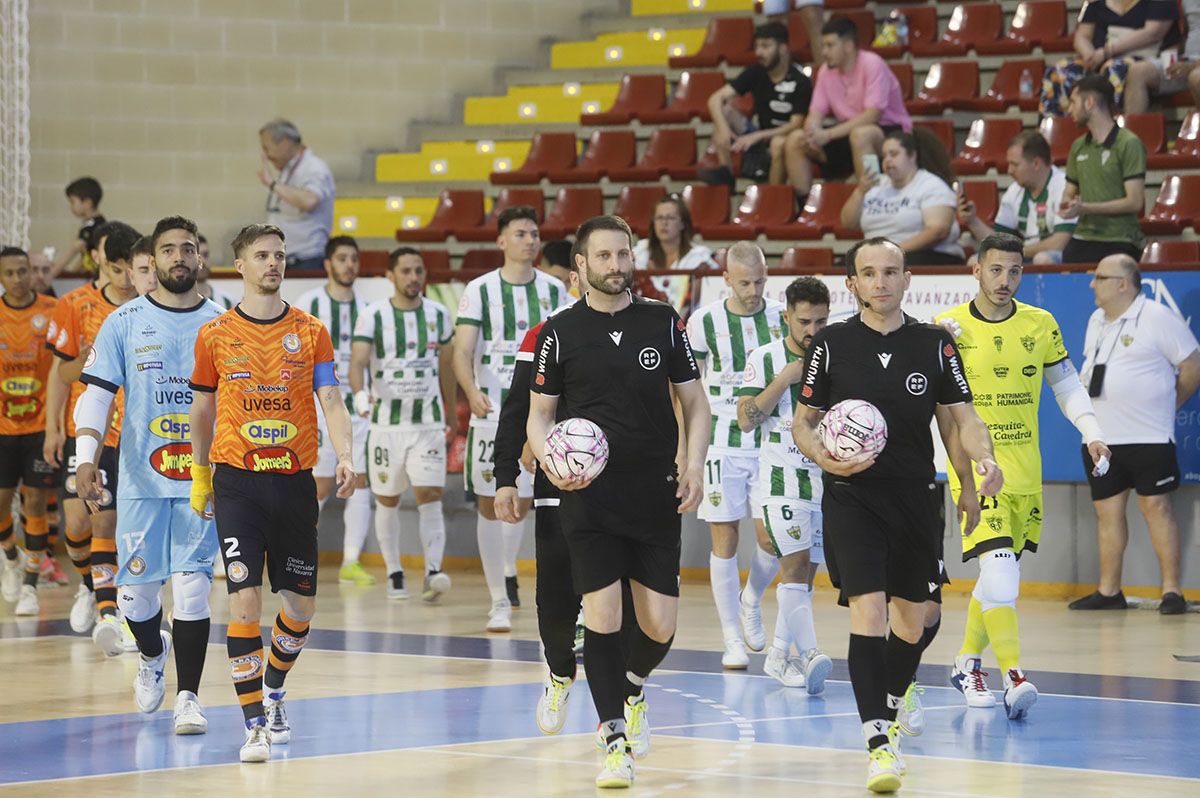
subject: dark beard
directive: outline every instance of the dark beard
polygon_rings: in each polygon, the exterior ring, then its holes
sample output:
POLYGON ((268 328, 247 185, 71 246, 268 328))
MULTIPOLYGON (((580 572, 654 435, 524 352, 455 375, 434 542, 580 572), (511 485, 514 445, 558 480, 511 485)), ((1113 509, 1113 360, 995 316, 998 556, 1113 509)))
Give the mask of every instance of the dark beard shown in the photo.
POLYGON ((618 286, 614 287, 609 284, 606 277, 601 277, 597 275, 589 269, 587 273, 587 280, 589 285, 593 288, 603 293, 611 295, 616 295, 622 293, 628 289, 632 281, 632 274, 624 275, 617 275, 623 278, 621 283, 618 286))
POLYGON ((189 272, 186 276, 177 279, 172 277, 170 273, 165 274, 158 272, 158 283, 171 293, 178 295, 186 293, 193 289, 197 282, 197 272, 189 272))

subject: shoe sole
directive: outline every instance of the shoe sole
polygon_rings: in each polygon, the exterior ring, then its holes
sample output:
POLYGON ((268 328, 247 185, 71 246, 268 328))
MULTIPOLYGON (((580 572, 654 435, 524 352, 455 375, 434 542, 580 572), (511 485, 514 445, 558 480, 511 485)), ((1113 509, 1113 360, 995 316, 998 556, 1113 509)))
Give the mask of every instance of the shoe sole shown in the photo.
POLYGON ((95 625, 95 620, 93 616, 86 624, 79 624, 71 623, 70 627, 75 634, 86 634, 91 632, 95 625))
POLYGON ((389 592, 386 597, 390 600, 407 600, 410 598, 410 594, 408 592, 400 593, 395 593, 389 592))
POLYGON ((93 635, 93 641, 107 657, 114 657, 118 656, 124 652, 120 629, 114 629, 106 624, 101 630, 93 635))
POLYGON ((722 666, 724 670, 744 670, 748 669, 749 662, 727 663, 722 659, 722 666))
POLYGON ((178 736, 188 736, 193 735, 206 734, 208 729, 207 723, 201 724, 196 723, 182 724, 175 724, 175 734, 178 736))
POLYGON ((901 780, 898 774, 882 774, 872 779, 869 779, 867 783, 867 789, 876 793, 890 793, 898 791, 901 785, 901 780))
POLYGON ((831 673, 833 664, 831 659, 823 658, 811 673, 807 673, 805 685, 807 692, 811 695, 817 695, 823 692, 826 680, 831 673))
POLYGON ((240 752, 239 758, 242 763, 264 763, 268 761, 270 756, 269 751, 254 750, 256 751, 245 752, 245 751, 240 752))
POLYGON ((27 607, 23 608, 19 607, 15 608, 14 615, 18 617, 28 617, 37 616, 41 608, 36 606, 32 608, 27 607))
POLYGON ((268 734, 271 740, 272 745, 282 745, 290 742, 290 729, 283 731, 273 731, 269 730, 268 734))
POLYGON ((1030 708, 1036 703, 1038 696, 1037 691, 1030 691, 1020 696, 1012 705, 1006 704, 1006 714, 1010 720, 1020 720, 1025 719, 1030 708))
POLYGON ((493 626, 489 625, 485 630, 489 633, 507 633, 511 632, 511 624, 506 626, 493 626))
POLYGON ((632 778, 627 779, 623 777, 614 777, 610 778, 604 779, 597 778, 595 787, 603 789, 617 789, 630 788, 634 782, 632 778))

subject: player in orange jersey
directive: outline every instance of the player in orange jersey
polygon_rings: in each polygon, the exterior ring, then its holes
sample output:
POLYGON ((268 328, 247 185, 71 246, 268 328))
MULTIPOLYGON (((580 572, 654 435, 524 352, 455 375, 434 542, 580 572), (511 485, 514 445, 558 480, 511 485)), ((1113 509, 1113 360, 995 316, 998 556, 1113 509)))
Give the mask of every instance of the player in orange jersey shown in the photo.
POLYGON ((42 441, 45 424, 45 385, 52 359, 42 343, 57 300, 34 293, 33 274, 27 252, 14 246, 0 249, 0 281, 5 293, 0 299, 0 547, 4 554, 0 574, 0 589, 6 601, 16 602, 15 615, 38 615, 39 607, 36 589, 42 558, 48 543, 47 493, 56 487, 56 471, 42 459, 42 441), (25 519, 25 555, 16 546, 11 511, 17 484, 24 485, 22 508, 25 519))
POLYGON ((193 450, 191 506, 200 515, 215 518, 227 575, 230 609, 227 644, 233 680, 246 721, 246 740, 239 754, 242 762, 267 761, 272 743, 287 743, 291 733, 283 707, 284 679, 304 646, 315 607, 318 550, 316 525, 319 512, 312 469, 317 459, 316 408, 311 396, 316 392, 335 451, 337 495, 347 499, 354 491, 351 420, 338 388, 330 333, 318 319, 285 303, 279 295, 286 262, 284 233, 273 225, 246 226, 233 241, 236 268, 243 277, 244 293, 241 303, 201 328, 195 344, 195 366, 190 384, 194 394, 190 416, 193 450), (283 605, 272 630, 269 658, 265 666, 260 628, 264 560, 273 592, 279 592, 283 605))

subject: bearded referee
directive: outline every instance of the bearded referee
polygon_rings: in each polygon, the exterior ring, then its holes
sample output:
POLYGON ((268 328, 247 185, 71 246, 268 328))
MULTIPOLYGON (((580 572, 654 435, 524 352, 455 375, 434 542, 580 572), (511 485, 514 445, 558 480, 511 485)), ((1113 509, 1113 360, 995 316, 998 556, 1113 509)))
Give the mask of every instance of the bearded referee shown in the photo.
POLYGON ((792 432, 799 449, 825 471, 822 505, 827 565, 833 585, 839 587, 851 610, 848 667, 870 757, 867 788, 878 793, 899 790, 903 764, 899 757, 897 711, 919 665, 925 606, 940 583, 939 541, 942 529, 930 426, 937 406, 947 407, 960 431, 962 446, 979 467, 981 493, 990 497, 998 492, 1004 479, 993 457, 990 433, 973 408, 972 397, 953 338, 939 326, 924 324, 902 312, 900 305, 910 281, 901 248, 886 238, 871 238, 854 245, 846 255, 848 290, 861 301, 861 313, 816 334, 806 357, 803 383, 792 432), (816 429, 824 411, 846 399, 866 400, 878 408, 887 423, 888 442, 881 453, 838 462, 825 449, 816 429))
POLYGON ((584 267, 589 290, 582 300, 545 321, 535 353, 527 430, 530 447, 552 483, 562 491, 558 513, 570 555, 573 587, 582 594, 586 627, 584 650, 589 685, 606 742, 605 765, 596 780, 597 787, 631 787, 634 777, 624 716, 626 667, 619 636, 622 619, 621 579, 629 579, 640 635, 629 635, 628 671, 648 674, 665 656, 674 637, 678 612, 681 514, 696 509, 702 494, 702 469, 709 440, 710 411, 684 324, 670 305, 634 297, 629 290, 633 272, 632 234, 625 221, 612 215, 590 218, 578 229, 575 248, 577 265, 584 267), (545 440, 557 417, 589 419, 609 438, 610 454, 606 468, 595 480, 560 479, 545 469, 545 440), (676 474, 678 432, 671 391, 680 399, 687 444, 684 473, 676 474))

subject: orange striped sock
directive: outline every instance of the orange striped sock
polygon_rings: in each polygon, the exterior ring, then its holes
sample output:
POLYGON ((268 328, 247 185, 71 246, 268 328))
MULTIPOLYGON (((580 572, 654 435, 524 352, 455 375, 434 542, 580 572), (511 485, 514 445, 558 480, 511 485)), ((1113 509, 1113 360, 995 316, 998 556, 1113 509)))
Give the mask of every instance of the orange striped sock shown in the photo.
POLYGON ((44 514, 36 516, 30 515, 25 518, 25 547, 28 555, 25 572, 25 584, 36 587, 40 572, 41 563, 47 546, 47 539, 48 525, 47 518, 44 514))
POLYGON ((256 718, 265 716, 262 702, 263 694, 263 648, 260 627, 257 623, 229 623, 227 635, 227 648, 235 689, 247 723, 256 718))
POLYGON ((309 621, 298 621, 290 618, 281 610, 277 616, 272 632, 270 652, 265 678, 265 683, 268 691, 281 691, 287 674, 293 666, 307 640, 310 625, 309 621))
POLYGON ((116 592, 117 556, 115 539, 103 538, 93 536, 91 544, 90 568, 99 614, 102 616, 117 613, 116 592))

